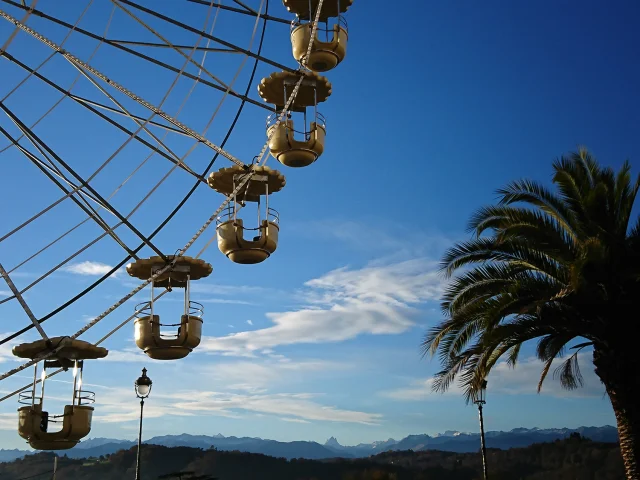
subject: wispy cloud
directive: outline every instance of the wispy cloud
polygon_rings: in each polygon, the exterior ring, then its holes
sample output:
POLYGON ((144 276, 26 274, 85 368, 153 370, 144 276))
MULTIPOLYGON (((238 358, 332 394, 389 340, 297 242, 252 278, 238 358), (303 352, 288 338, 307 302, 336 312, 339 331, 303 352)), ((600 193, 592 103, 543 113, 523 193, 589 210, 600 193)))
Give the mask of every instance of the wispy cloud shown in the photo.
POLYGON ((339 342, 364 334, 398 334, 406 331, 414 326, 415 307, 422 303, 439 298, 442 290, 442 278, 438 275, 436 263, 425 259, 419 259, 386 265, 379 265, 353 270, 346 267, 335 270, 319 278, 308 281, 299 295, 305 305, 300 310, 265 314, 274 324, 268 328, 241 332, 222 337, 204 337, 199 350, 218 353, 242 355, 282 345, 305 343, 339 342))
POLYGON ((91 261, 85 261, 79 263, 71 264, 63 268, 64 271, 80 275, 94 276, 98 276, 103 275, 109 272, 113 267, 109 265, 103 263, 91 261))
POLYGON ((316 240, 323 239, 332 242, 338 241, 341 246, 360 251, 382 252, 390 258, 402 258, 440 255, 443 250, 450 246, 452 239, 440 233, 420 233, 405 224, 398 223, 394 224, 388 220, 384 220, 387 228, 382 229, 378 221, 369 222, 330 218, 332 219, 317 219, 288 226, 290 231, 300 236, 316 240))
POLYGON ((0 413, 0 430, 15 431, 17 426, 17 413, 0 413))
POLYGON ((139 362, 149 358, 140 350, 136 349, 114 350, 110 349, 108 354, 105 358, 98 360, 101 362, 109 361, 110 362, 139 362))
POLYGON ((204 398, 200 398, 195 401, 180 402, 173 405, 184 412, 191 412, 195 414, 210 414, 230 412, 236 410, 269 414, 275 415, 293 419, 366 424, 372 425, 378 424, 382 417, 380 414, 341 409, 321 404, 310 400, 311 394, 283 394, 261 395, 223 394, 210 392, 204 398))
MULTIPOLYGON (((491 393, 510 395, 535 394, 542 369, 542 363, 534 357, 530 357, 519 362, 515 368, 510 368, 506 362, 500 362, 493 369, 488 378, 488 387, 491 393)), ((593 369, 590 353, 582 353, 578 356, 585 387, 570 391, 562 388, 558 380, 553 378, 553 370, 565 360, 556 358, 541 390, 541 394, 557 397, 602 397, 605 392, 604 388, 593 369)), ((416 401, 437 400, 444 397, 462 396, 462 390, 459 385, 455 383, 446 393, 437 393, 432 390, 434 378, 412 380, 408 386, 392 390, 380 392, 380 396, 402 401, 416 401)))
POLYGON ((297 418, 293 418, 281 417, 280 420, 288 422, 297 423, 308 424, 312 423, 310 422, 309 421, 297 418))
POLYGON ((252 325, 253 325, 253 321, 251 320, 247 320, 247 324, 252 325))

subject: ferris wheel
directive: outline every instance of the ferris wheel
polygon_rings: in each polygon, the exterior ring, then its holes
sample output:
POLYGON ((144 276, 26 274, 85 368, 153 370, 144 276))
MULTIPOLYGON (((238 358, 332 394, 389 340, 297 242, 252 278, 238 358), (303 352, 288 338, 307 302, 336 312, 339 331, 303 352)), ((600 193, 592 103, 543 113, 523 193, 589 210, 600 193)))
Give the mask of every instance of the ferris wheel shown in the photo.
POLYGON ((70 449, 90 433, 95 394, 83 388, 85 361, 107 357, 108 338, 120 328, 134 328, 136 346, 153 360, 181 360, 199 345, 204 327, 204 306, 191 298, 191 284, 212 274, 212 266, 202 257, 216 240, 222 261, 248 265, 264 262, 277 251, 281 217, 270 203, 270 196, 286 187, 284 174, 264 164, 270 159, 286 168, 307 168, 323 155, 327 133, 326 120, 317 107, 331 97, 332 85, 324 75, 345 60, 348 38, 345 14, 354 0, 271 0, 283 4, 289 15, 280 17, 270 13, 270 0, 178 0, 171 2, 115 0, 86 0, 82 2, 59 2, 51 0, 0 0, 0 162, 3 184, 0 194, 0 311, 13 331, 0 338, 0 345, 13 345, 12 354, 27 361, 0 375, 0 381, 31 367, 34 381, 2 397, 2 401, 18 396, 18 433, 36 450, 70 449), (51 337, 46 331, 66 310, 95 290, 123 267, 136 286, 77 331, 51 337), (119 255, 115 266, 84 265, 98 270, 99 278, 79 290, 56 280, 54 273, 70 268, 87 253, 96 249, 119 255), (205 189, 212 206, 195 229, 185 232, 170 252, 160 248, 157 239, 174 226, 180 212, 194 208, 193 198, 205 189), (45 385, 49 377, 72 370, 72 401, 56 416, 45 410, 45 385), (263 113, 267 124, 253 135, 237 140, 233 134, 245 117, 263 113), (179 319, 165 320, 158 298, 179 292, 183 308, 179 319), (99 323, 109 323, 108 333, 94 344, 78 338, 99 323), (49 300, 52 309, 36 316, 29 303, 36 296, 49 300), (121 306, 144 289, 150 296, 130 313, 121 306), (192 248, 211 225, 216 234, 197 252, 192 248), (279 49, 267 48, 267 33, 278 28, 279 49), (39 334, 37 341, 18 343, 26 332, 39 334), (26 274, 34 264, 45 274, 26 274), (262 79, 257 73, 266 66, 271 72, 262 79))

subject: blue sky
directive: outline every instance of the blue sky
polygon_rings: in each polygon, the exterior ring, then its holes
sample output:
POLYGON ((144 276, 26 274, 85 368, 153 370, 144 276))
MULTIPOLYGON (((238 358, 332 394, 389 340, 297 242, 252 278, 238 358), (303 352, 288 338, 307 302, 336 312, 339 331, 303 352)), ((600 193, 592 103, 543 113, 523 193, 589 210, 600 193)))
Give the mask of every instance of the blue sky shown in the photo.
MULTIPOLYGON (((135 438, 137 408, 132 383, 144 365, 155 383, 147 407, 144 437, 175 433, 242 435, 285 440, 326 440, 330 435, 347 444, 450 430, 477 431, 477 416, 455 389, 446 395, 431 394, 429 386, 438 363, 420 358, 419 345, 424 330, 440 320, 438 301, 444 282, 437 272, 438 258, 453 241, 463 239, 469 214, 494 199, 494 189, 523 176, 548 183, 552 159, 585 144, 606 166, 640 158, 637 44, 640 9, 636 2, 483 2, 414 2, 410 10, 379 0, 357 0, 348 14, 350 41, 346 62, 327 74, 334 92, 320 109, 328 119, 326 153, 308 169, 287 169, 271 159, 267 164, 287 175, 287 187, 270 200, 282 217, 279 250, 262 265, 233 265, 213 245, 203 256, 215 269, 210 278, 194 285, 192 298, 206 305, 203 344, 183 361, 154 362, 135 349, 131 324, 107 340, 108 359, 87 363, 85 381, 97 394, 92 436, 135 438)), ((587 387, 574 393, 563 392, 557 383, 548 381, 540 395, 534 393, 540 368, 529 345, 516 371, 500 365, 490 378, 486 422, 488 430, 615 424, 611 408, 585 354, 582 361, 587 387)), ((117 152, 91 185, 108 197, 151 152, 135 141, 118 150, 128 137, 67 98, 33 130, 85 178, 117 152)), ((174 116, 219 145, 240 102, 227 97, 209 129, 207 124, 223 94, 198 84, 180 109, 194 82, 181 78, 163 101, 176 75, 103 45, 88 63, 174 116)), ((44 315, 82 289, 125 256, 121 247, 106 237, 25 293, 36 316, 44 315)), ((0 154, 3 172, 1 236, 60 197, 60 191, 12 147, 0 154)), ((68 199, 0 244, 0 259, 8 271, 87 217, 68 199)), ((50 336, 74 333, 137 285, 122 269, 90 294, 42 325, 50 336)), ((6 97, 26 73, 3 58, 0 98, 23 122, 34 123, 61 95, 34 78, 6 97)), ((183 246, 224 199, 203 185, 154 241, 168 254, 183 246)), ((21 289, 102 233, 99 226, 89 221, 11 274, 21 289)), ((176 170, 130 219, 139 230, 148 235, 193 185, 193 176, 176 170)), ((94 1, 79 25, 102 34, 114 9, 107 38, 161 41, 117 6, 94 1)), ((263 146, 265 110, 247 105, 226 148, 248 163, 263 146)), ((173 165, 156 154, 111 199, 117 209, 127 214, 173 165)), ((253 18, 222 12, 216 20, 213 34, 248 48, 255 24, 253 18)), ((211 28, 216 13, 205 6, 159 2, 159 10, 198 28, 211 28)), ((34 68, 50 54, 49 49, 21 31, 9 45, 8 52, 34 68)), ((286 25, 268 25, 263 55, 293 67, 286 25)), ((16 432, 16 401, 0 403, 0 448, 25 447, 16 432)), ((148 299, 146 289, 81 337, 91 342, 99 339, 132 313, 135 303, 148 299)), ((243 56, 209 53, 204 71, 231 83, 243 56)), ((198 37, 133 10, 144 23, 175 44, 193 45, 198 37)), ((0 305, 2 338, 30 322, 15 300, 0 305)), ((59 56, 42 66, 41 73, 68 89, 78 72, 59 56)), ((69 373, 47 383, 52 413, 70 397, 69 373)), ((41 0, 37 7, 74 23, 84 6, 41 0)), ((74 33, 64 46, 86 61, 97 43, 74 33)), ((83 77, 73 87, 73 93, 108 105, 111 101, 83 77)), ((9 347, 38 338, 32 331, 0 349, 2 371, 18 366, 9 347)), ((201 173, 213 154, 200 144, 186 158, 188 166, 201 173)), ((27 24, 60 44, 65 30, 33 17, 27 24)), ((157 304, 163 320, 179 318, 180 292, 157 304)), ((194 142, 169 132, 163 142, 181 158, 194 142)), ((181 69, 186 59, 174 51, 138 48, 181 69)), ((104 88, 133 114, 148 116, 149 112, 109 86, 104 88)), ((0 390, 7 393, 29 382, 30 369, 3 381, 0 390)), ((236 79, 235 90, 244 91, 253 64, 248 60, 236 79)), ((260 63, 250 95, 257 99, 255 84, 276 69, 260 63)), ((138 246, 136 236, 122 226, 116 231, 127 245, 138 246)), ((216 232, 209 228, 189 252, 195 255, 216 232)), ((3 45, 14 29, 0 18, 0 41, 3 45)), ((269 13, 289 18, 279 1, 272 0, 269 13)), ((0 124, 16 137, 19 132, 4 115, 0 124)), ((132 130, 138 127, 128 118, 109 114, 132 130)), ((2 5, 14 18, 24 16, 18 9, 2 5)), ((150 126, 150 133, 162 138, 164 130, 150 126)), ((231 165, 220 158, 214 168, 231 165)), ((0 300, 9 289, 0 284, 0 300)))

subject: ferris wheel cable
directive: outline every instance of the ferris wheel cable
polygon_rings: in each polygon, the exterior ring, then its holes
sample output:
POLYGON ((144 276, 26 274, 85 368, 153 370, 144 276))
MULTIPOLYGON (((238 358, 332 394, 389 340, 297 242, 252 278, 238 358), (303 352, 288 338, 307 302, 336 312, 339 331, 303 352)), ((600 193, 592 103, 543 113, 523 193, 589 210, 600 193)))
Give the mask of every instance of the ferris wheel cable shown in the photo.
MULTIPOLYGON (((8 272, 10 273, 23 265, 41 253, 89 220, 91 218, 88 217, 31 256, 8 272)), ((107 199, 111 199, 135 174, 155 153, 152 151, 134 170, 110 195, 107 199)), ((174 167, 159 181, 127 216, 128 219, 146 200, 169 176, 174 171, 174 167)), ((195 82, 177 110, 176 116, 180 114, 196 86, 195 82)), ((77 252, 66 260, 63 264, 69 261, 94 243, 104 237, 104 233, 85 247, 77 252)), ((217 108, 214 112, 204 130, 206 132, 217 113, 224 100, 224 97, 219 103, 217 108)), ((216 14, 212 23, 210 31, 212 32, 216 24, 219 10, 216 10, 216 14)), ((232 80, 231 85, 235 82, 243 66, 242 64, 232 80)), ((250 44, 252 45, 255 34, 255 27, 250 44)), ((206 52, 202 59, 202 63, 204 63, 206 56, 206 52)), ((189 155, 189 151, 182 157, 184 158, 189 155)), ((113 227, 117 228, 120 224, 113 227)))
POLYGON ((241 166, 245 166, 243 162, 199 134, 192 129, 134 93, 97 70, 63 49, 45 37, 5 12, 0 9, 0 17, 18 26, 24 31, 62 55, 68 60, 73 63, 96 76, 151 111, 178 127, 214 150, 237 165, 241 166))
MULTIPOLYGON (((55 240, 15 267, 12 271, 18 268, 41 253, 84 223, 90 219, 87 218, 66 232, 55 240)), ((50 273, 66 263, 97 241, 106 236, 103 234, 89 244, 84 247, 46 274, 42 276, 26 288, 30 288, 50 274, 50 273)), ((142 204, 168 177, 172 173, 173 169, 165 175, 147 195, 129 214, 127 218, 133 214, 142 204)), ((109 200, 120 189, 153 154, 153 151, 130 175, 109 197, 109 200)), ((196 84, 194 83, 184 99, 178 110, 177 115, 181 112, 194 89, 196 84)), ((218 108, 214 112, 205 128, 205 132, 208 129, 224 99, 219 102, 218 108)), ((234 84, 243 66, 242 64, 231 82, 234 84)), ((216 15, 211 27, 211 32, 214 29, 217 18, 218 10, 216 10, 216 15)), ((255 36, 257 25, 256 23, 250 44, 251 45, 255 36)), ((203 63, 207 54, 204 53, 202 61, 203 63)), ((12 298, 4 299, 0 304, 12 298)), ((187 152, 183 158, 187 156, 191 152, 187 152)), ((121 223, 114 227, 115 230, 121 223)))
MULTIPOLYGON (((209 38, 215 42, 232 49, 259 60, 265 63, 291 73, 295 72, 295 70, 289 67, 247 50, 212 35, 205 35, 205 38, 209 38)), ((182 22, 180 22, 172 18, 149 9, 129 0, 119 0, 119 1, 172 24, 194 33, 198 33, 198 30, 182 22)))
MULTIPOLYGON (((126 247, 123 242, 118 239, 112 231, 108 230, 105 231, 109 232, 120 245, 124 247, 127 252, 131 254, 131 250, 126 247)), ((177 79, 180 77, 177 77, 165 96, 161 103, 161 104, 164 103, 164 102, 168 96, 169 93, 173 88, 177 82, 177 79)), ((124 220, 117 212, 113 212, 130 228, 131 228, 125 218, 124 220)), ((45 144, 45 148, 48 148, 46 149, 55 156, 57 160, 64 164, 59 157, 57 157, 45 144)), ((70 171, 71 174, 78 178, 78 177, 73 170, 72 170, 67 166, 65 164, 65 168, 70 171)), ((84 185, 88 188, 92 190, 89 186, 87 182, 83 182, 84 185)), ((188 59, 189 61, 191 57, 195 51, 192 51, 190 57, 189 55, 188 59)), ((103 165, 103 168, 110 160, 109 158, 103 165)), ((98 170, 89 180, 95 176, 100 170, 99 168, 98 170)), ((159 253, 162 258, 164 258, 164 257, 156 248, 156 252, 159 253)), ((208 21, 208 16, 210 15, 207 15, 207 19, 205 22, 205 28, 208 21)), ((153 135, 147 130, 146 129, 147 133, 149 133, 153 138, 153 135)), ((184 64, 183 69, 186 68, 186 62, 185 65, 184 64)), ((139 125, 143 128, 144 128, 144 125, 139 125)), ((105 92, 104 92, 107 96, 109 94, 105 92)), ((115 103, 119 106, 120 106, 116 101, 115 103)), ((94 211, 94 212, 97 216, 97 212, 94 211)), ((153 248, 154 248, 151 244, 150 246, 153 248)), ((116 152, 117 155, 118 151, 118 149, 116 152)), ((94 191, 96 194, 97 196, 97 192, 94 191)), ((200 39, 202 38, 200 35, 200 39)), ((65 58, 69 58, 67 57, 65 56, 65 58)), ((96 86, 97 86, 100 88, 97 84, 96 86)), ((58 49, 57 49, 58 51, 60 50, 58 49)), ((114 156, 110 157, 113 158, 113 157, 114 156)), ((130 136, 130 138, 129 141, 131 138, 130 136)), ((127 143, 126 141, 125 144, 127 143)))
MULTIPOLYGON (((20 293, 24 293, 33 287, 93 245, 106 236, 108 232, 105 232, 81 248, 41 276, 25 287, 20 293)), ((159 181, 134 208, 130 211, 126 217, 127 219, 135 213, 173 172, 178 167, 175 164, 159 181)), ((90 216, 73 227, 55 240, 15 267, 11 271, 15 270, 56 243, 77 228, 92 218, 90 216)), ((144 164, 155 153, 153 152, 143 160, 143 161, 117 189, 111 194, 109 198, 113 197, 117 192, 144 164)), ((0 304, 4 303, 16 297, 14 295, 0 300, 0 304)), ((116 229, 123 224, 120 222, 113 226, 112 230, 116 229)), ((137 258, 134 252, 129 252, 131 258, 137 258)), ((188 95, 183 102, 181 108, 185 105, 188 95)))
MULTIPOLYGON (((99 40, 105 44, 109 45, 143 59, 149 62, 174 72, 180 71, 176 67, 121 45, 121 41, 116 41, 105 38, 84 29, 78 27, 75 30, 76 32, 94 39, 99 40)), ((34 9, 33 14, 65 27, 70 27, 70 24, 45 13, 34 9)), ((270 110, 270 108, 262 103, 245 95, 239 94, 231 90, 230 95, 253 104, 264 109, 270 110)), ((203 84, 220 91, 227 91, 224 87, 204 79, 197 80, 203 84)), ((19 4, 12 0, 1 0, 1 1, 21 8, 19 4)), ((188 78, 197 79, 197 77, 185 71, 181 74, 188 78)), ((243 51, 233 50, 239 53, 244 53, 243 51)), ((195 28, 194 31, 201 32, 195 28)))
MULTIPOLYGON (((82 291, 38 320, 38 323, 42 323, 56 315, 89 293, 102 283, 132 258, 127 256, 108 272, 82 291)), ((200 185, 202 183, 196 182, 185 196, 163 221, 151 234, 149 238, 154 238, 182 208, 200 185)), ((244 100, 239 107, 233 120, 221 144, 224 147, 231 135, 244 108, 246 102, 244 100)), ((33 325, 30 325, 0 340, 0 346, 14 339, 33 328, 33 325)), ((256 74, 259 60, 254 57, 254 63, 251 75, 246 90, 246 94, 248 94, 256 74)), ((262 51, 266 31, 267 21, 265 18, 263 24, 260 41, 258 48, 258 55, 262 51)), ((203 175, 209 171, 219 156, 217 152, 205 169, 203 175)), ((144 246, 144 242, 133 251, 137 254, 144 246)), ((266 5, 265 13, 268 13, 269 4, 269 0, 264 0, 266 5)))
MULTIPOLYGON (((98 204, 101 208, 105 208, 109 213, 113 213, 98 200, 86 192, 82 190, 82 186, 78 186, 66 178, 62 173, 57 173, 56 170, 59 172, 59 168, 52 172, 52 168, 24 147, 18 144, 18 140, 6 135, 6 129, 1 132, 13 143, 16 148, 46 174, 48 178, 52 180, 52 175, 57 177, 72 188, 68 191, 61 183, 56 182, 57 186, 67 193, 63 198, 76 198, 72 196, 76 194, 88 209, 93 209, 87 198, 98 204), (48 175, 45 170, 50 173, 48 175)), ((34 146, 44 155, 41 148, 36 142, 34 146)), ((59 203, 57 200, 55 204, 59 203)))
MULTIPOLYGON (((68 95, 75 100, 78 100, 70 95, 70 91, 74 84, 79 79, 81 75, 79 74, 74 81, 71 88, 66 91, 62 90, 58 85, 52 82, 46 78, 37 73, 37 69, 44 65, 48 59, 44 62, 39 65, 35 70, 31 69, 18 60, 13 57, 9 54, 5 52, 1 52, 6 54, 6 58, 18 64, 21 68, 26 69, 29 73, 25 79, 21 83, 25 81, 32 75, 34 74, 51 86, 57 89, 63 93, 63 95, 68 95)), ((10 232, 0 239, 0 243, 1 242, 30 223, 41 215, 55 206, 63 200, 69 196, 69 194, 67 194, 39 213, 35 215, 30 219, 10 232)), ((50 246, 56 243, 57 241, 65 236, 83 223, 90 218, 87 218, 86 220, 77 225, 73 228, 48 245, 13 269, 14 270, 25 263, 44 251, 50 246)), ((110 122, 114 125, 126 132, 132 135, 132 132, 126 129, 119 124, 114 121, 91 108, 89 109, 93 111, 103 118, 110 122)), ((149 157, 146 158, 132 173, 108 198, 112 198, 115 193, 123 186, 126 181, 141 168, 149 157)), ((165 153, 158 150, 152 145, 147 142, 143 139, 136 137, 136 139, 142 142, 155 151, 171 160, 165 153)), ((63 96, 54 106, 34 123, 31 128, 33 128, 40 121, 50 112, 51 112, 60 101, 66 97, 63 96)), ((193 91, 195 83, 185 98, 182 104, 178 110, 178 114, 180 112, 186 103, 187 100, 193 91)), ((105 35, 108 30, 115 10, 115 5, 111 12, 109 19, 105 28, 105 35)), ((219 10, 216 8, 216 15, 213 22, 211 30, 212 32, 218 15, 219 10)), ((91 59, 97 51, 100 45, 100 43, 93 52, 90 57, 91 59)), ((220 107, 223 101, 226 96, 219 102, 218 108, 220 107)), ((217 112, 217 108, 216 111, 210 120, 209 125, 217 112)), ((68 34, 63 41, 64 43, 70 34, 68 34)), ((251 41, 252 42, 255 35, 255 30, 251 41)), ((239 73, 239 70, 233 80, 235 81, 235 79, 239 73)), ((56 54, 53 52, 49 59, 56 54)), ((88 5, 83 14, 88 10, 88 5)), ((81 20, 77 19, 76 25, 81 20)), ((15 87, 11 93, 16 90, 15 87)), ((0 153, 5 150, 4 149, 0 151, 0 153)), ((182 158, 186 158, 187 154, 186 155, 182 158)), ((8 98, 8 94, 5 98, 8 98)), ((7 148, 13 145, 11 144, 7 148)), ((18 140, 23 137, 21 136, 18 140)), ((73 27, 75 28, 75 24, 73 27)))
MULTIPOLYGON (((24 291, 28 290, 76 256, 81 253, 106 235, 103 234, 93 241, 86 245, 71 256, 46 273, 31 284, 26 287, 24 291)), ((168 177, 172 173, 175 167, 169 171, 143 199, 127 216, 128 219, 150 196, 168 177)), ((79 226, 87 221, 89 217, 68 231, 53 242, 48 245, 22 263, 21 265, 45 250, 79 226)), ((114 196, 117 192, 153 154, 153 151, 130 175, 109 197, 109 199, 114 196)), ((195 87, 195 82, 179 107, 177 114, 181 112, 195 87)), ((216 14, 211 29, 212 32, 217 18, 218 9, 216 10, 216 14)), ((10 297, 2 300, 0 304, 11 299, 16 297, 10 297)), ((112 228, 115 229, 123 223, 121 222, 112 228)), ((132 257, 136 258, 135 254, 131 255, 131 252, 125 248, 132 257)), ((186 158, 190 152, 186 153, 183 158, 186 158)), ((108 233, 113 233, 108 230, 105 231, 108 233)), ((40 152, 46 156, 44 152, 40 152)), ((15 271, 18 267, 14 267, 15 271)), ((165 133, 166 138, 167 133, 165 133)))
POLYGON ((20 304, 27 315, 44 340, 48 342, 49 339, 42 327, 38 322, 35 316, 21 294, 20 293, 2 264, 0 262, 0 275, 5 281, 7 285, 17 299, 20 304))
MULTIPOLYGON (((27 129, 31 137, 41 145, 59 163, 78 181, 89 191, 99 199, 103 204, 108 205, 113 214, 121 221, 138 237, 164 260, 166 261, 166 256, 149 240, 132 224, 125 218, 107 201, 92 187, 52 150, 48 145, 41 141, 39 137, 25 125, 0 101, 0 108, 11 117, 14 121, 21 125, 21 129, 27 129)), ((2 129, 6 137, 7 133, 2 129)), ((70 198, 74 198, 72 195, 70 198)))
MULTIPOLYGON (((133 120, 139 126, 133 135, 116 150, 109 159, 100 166, 87 181, 89 181, 99 173, 133 138, 142 130, 152 138, 168 153, 171 158, 172 163, 179 165, 185 171, 202 181, 206 181, 189 167, 161 140, 149 130, 146 126, 156 114, 153 114, 147 119, 140 120, 134 116, 119 102, 83 70, 76 65, 72 63, 85 77, 90 82, 114 103, 120 109, 122 114, 133 120)), ((178 75, 160 104, 165 102, 169 94, 177 83, 178 75)))
MULTIPOLYGON (((60 188, 69 195, 70 198, 86 213, 97 222, 99 226, 104 229, 106 233, 110 233, 116 242, 118 242, 128 253, 133 254, 133 252, 112 232, 109 226, 91 207, 87 207, 71 194, 74 192, 68 191, 51 173, 44 168, 34 155, 25 148, 17 143, 17 142, 5 129, 0 126, 0 132, 8 139, 15 144, 18 149, 30 160, 53 182, 60 188)), ((4 303, 9 300, 16 297, 8 297, 0 300, 0 304, 4 303)), ((0 108, 4 108, 3 104, 0 101, 0 108)), ((28 289, 26 289, 19 293, 23 293, 28 289)))
MULTIPOLYGON (((34 72, 37 72, 53 58, 55 57, 56 53, 55 51, 33 70, 29 71, 28 75, 6 96, 1 101, 5 101, 32 76, 34 72)), ((87 5, 74 24, 70 26, 69 31, 61 42, 60 46, 64 46, 68 39, 75 30, 93 2, 93 0, 89 0, 87 5)), ((34 128, 61 103, 65 96, 62 96, 41 116, 29 127, 32 129, 34 128)), ((103 37, 107 35, 115 12, 115 7, 113 7, 109 16, 103 33, 103 37)), ((102 42, 99 42, 89 56, 87 61, 91 61, 101 47, 102 42)), ((65 93, 70 93, 81 76, 78 74, 65 93)), ((0 150, 0 154, 12 146, 10 145, 0 150)), ((0 51, 0 55, 7 52, 0 51)), ((21 140, 22 136, 17 139, 21 140)))
POLYGON ((258 12, 257 12, 239 0, 231 0, 238 5, 239 5, 249 12, 255 15, 258 15, 258 12))
MULTIPOLYGON (((148 279, 144 281, 102 313, 89 322, 74 334, 68 337, 64 337, 56 347, 41 355, 19 366, 14 368, 0 376, 1 381, 41 361, 53 356, 71 341, 76 339, 122 305, 127 301, 138 293, 157 278, 170 270, 174 267, 178 259, 186 253, 189 249, 216 219, 221 212, 237 193, 241 190, 254 174, 254 171, 251 166, 246 176, 239 181, 238 185, 231 194, 231 197, 226 198, 209 218, 183 247, 177 251, 175 255, 171 261, 165 260, 165 266, 158 270, 148 279)), ((36 323, 41 323, 36 319, 36 323)))
MULTIPOLYGON (((104 104, 82 97, 72 94, 68 97, 79 102, 94 106, 101 109, 120 115, 127 116, 139 120, 145 120, 144 118, 136 115, 131 114, 127 114, 122 111, 104 104)), ((154 126, 185 137, 191 137, 181 130, 176 128, 169 125, 163 124, 156 121, 149 121, 148 123, 154 126)))
MULTIPOLYGON (((67 190, 60 184, 57 185, 66 192, 65 198, 70 197, 75 193, 84 202, 88 208, 92 208, 88 202, 87 198, 113 214, 109 208, 92 195, 81 189, 84 187, 76 185, 64 175, 64 174, 53 162, 48 156, 39 143, 33 139, 27 130, 23 130, 21 124, 13 123, 19 128, 22 133, 21 138, 26 137, 39 152, 49 163, 46 163, 18 143, 20 139, 15 139, 3 133, 18 150, 25 155, 28 159, 58 178, 71 187, 71 190, 67 190)), ((2 101, 0 101, 0 109, 5 110, 6 107, 2 101)))
MULTIPOLYGON (((0 46, 0 51, 4 51, 8 48, 15 38, 20 29, 16 28, 1 47, 0 46)), ((28 11, 27 12, 21 21, 26 22, 33 12, 33 7, 37 4, 39 0, 34 0, 32 5, 29 7, 23 4, 24 9, 28 11)))
MULTIPOLYGON (((160 34, 129 10, 122 5, 119 0, 111 0, 116 6, 126 13, 138 23, 164 42, 167 46, 186 58, 187 58, 187 55, 179 49, 174 46, 171 42, 160 34)), ((189 57, 188 61, 199 67, 199 71, 203 71, 213 79, 219 83, 223 88, 228 89, 228 85, 221 80, 216 76, 203 67, 205 65, 200 65, 189 57)), ((214 5, 212 1, 210 5, 214 5)))
MULTIPOLYGON (((90 106, 95 103, 74 95, 65 90, 41 74, 35 71, 11 55, 4 51, 0 55, 24 69, 33 73, 34 76, 60 92, 64 95, 61 100, 67 97, 73 100, 91 111, 112 125, 131 136, 134 136, 135 139, 165 158, 174 163, 176 162, 172 157, 165 153, 143 138, 137 135, 132 131, 90 106)), ((202 175, 198 176, 195 177, 200 179, 205 183, 206 181, 202 175)), ((179 130, 179 133, 189 137, 191 136, 179 130)), ((111 107, 101 105, 102 108, 111 109, 111 107)), ((122 112, 117 112, 123 115, 126 115, 122 112)), ((163 126, 166 129, 171 127, 163 126)), ((3 237, 0 242, 5 238, 3 237)))
MULTIPOLYGON (((68 32, 61 42, 60 46, 63 46, 93 3, 93 0, 89 0, 87 5, 73 25, 71 25, 68 32)), ((2 98, 2 101, 5 101, 28 80, 32 76, 29 74, 19 82, 14 87, 9 93, 2 98)), ((37 71, 55 56, 55 52, 52 52, 35 70, 37 71)), ((33 13, 35 9, 34 9, 37 0, 29 9, 29 14, 33 13)), ((114 8, 107 24, 107 30, 113 15, 114 8)), ((0 53, 5 52, 8 48, 0 48, 0 53)), ((20 31, 17 27, 15 31, 20 31)), ((93 52, 90 57, 91 59, 93 56, 93 52)))
MULTIPOLYGON (((167 48, 172 48, 168 45, 163 43, 153 42, 146 42, 129 40, 109 39, 110 42, 122 45, 129 45, 150 47, 167 48)), ((195 47, 199 51, 203 51, 219 53, 224 53, 243 54, 237 51, 226 48, 200 47, 195 47)), ((194 47, 190 45, 173 45, 174 48, 183 49, 190 49, 194 47)))
MULTIPOLYGON (((246 15, 254 16, 258 16, 260 18, 278 23, 282 23, 288 25, 292 24, 290 20, 269 15, 265 14, 258 14, 241 9, 225 5, 220 5, 221 9, 234 12, 246 15)), ((191 3, 199 4, 204 5, 209 5, 209 1, 205 0, 185 0, 191 3)))

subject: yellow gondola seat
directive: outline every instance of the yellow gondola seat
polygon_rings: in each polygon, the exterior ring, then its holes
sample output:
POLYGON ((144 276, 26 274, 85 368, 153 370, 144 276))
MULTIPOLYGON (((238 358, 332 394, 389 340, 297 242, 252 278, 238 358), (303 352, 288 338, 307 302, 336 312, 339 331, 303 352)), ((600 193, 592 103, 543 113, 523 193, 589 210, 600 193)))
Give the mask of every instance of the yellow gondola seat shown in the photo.
POLYGON ((310 132, 307 139, 303 140, 297 140, 293 137, 295 136, 293 120, 288 120, 280 123, 277 127, 274 125, 268 128, 267 134, 270 138, 269 146, 271 155, 284 165, 290 167, 304 167, 309 165, 316 161, 319 156, 323 153, 326 134, 326 130, 324 126, 313 122, 310 125, 310 132))
POLYGON ((136 319, 134 324, 135 326, 135 339, 137 346, 145 352, 150 358, 160 360, 172 360, 184 358, 195 348, 200 344, 202 333, 202 327, 203 321, 199 316, 186 315, 182 315, 180 324, 177 335, 170 338, 162 338, 161 331, 160 319, 158 315, 153 315, 153 317, 148 315, 136 319))
MULTIPOLYGON (((318 30, 314 39, 309 58, 306 66, 313 71, 324 72, 333 69, 345 59, 348 39, 348 32, 342 25, 336 24, 333 28, 333 34, 331 39, 327 41, 321 41, 319 37, 320 31, 318 30)), ((298 26, 293 29, 291 33, 291 39, 294 58, 301 63, 306 55, 311 40, 312 24, 307 23, 298 26)))
POLYGON ((251 240, 244 239, 244 228, 242 219, 236 218, 219 224, 217 228, 218 247, 222 253, 235 263, 244 264, 256 264, 261 262, 268 258, 277 248, 279 228, 277 223, 263 219, 259 228, 260 233, 251 240))
POLYGON ((42 419, 47 412, 43 412, 41 403, 19 408, 19 423, 18 432, 21 437, 27 440, 32 448, 40 450, 59 450, 72 448, 83 438, 90 434, 92 417, 94 408, 89 406, 66 405, 62 419, 62 430, 55 432, 43 431, 41 427, 42 419))

